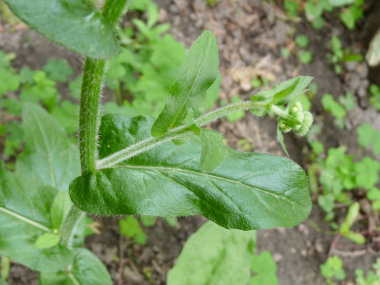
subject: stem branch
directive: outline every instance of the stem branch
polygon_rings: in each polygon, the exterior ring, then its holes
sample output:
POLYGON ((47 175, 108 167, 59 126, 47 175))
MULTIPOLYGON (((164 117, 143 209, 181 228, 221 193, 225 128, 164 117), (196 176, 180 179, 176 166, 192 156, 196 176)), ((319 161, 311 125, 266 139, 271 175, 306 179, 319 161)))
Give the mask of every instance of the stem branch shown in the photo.
MULTIPOLYGON (((158 137, 152 137, 139 142, 115 153, 96 162, 96 169, 109 168, 117 164, 141 153, 153 148, 158 145, 163 143, 192 133, 193 132, 190 128, 189 129, 190 125, 186 125, 184 126, 180 126, 169 131, 163 135, 158 137)), ((225 106, 210 112, 194 120, 194 124, 198 127, 204 126, 206 124, 229 114, 242 110, 247 110, 257 108, 263 108, 267 106, 262 103, 254 101, 244 101, 225 106)))

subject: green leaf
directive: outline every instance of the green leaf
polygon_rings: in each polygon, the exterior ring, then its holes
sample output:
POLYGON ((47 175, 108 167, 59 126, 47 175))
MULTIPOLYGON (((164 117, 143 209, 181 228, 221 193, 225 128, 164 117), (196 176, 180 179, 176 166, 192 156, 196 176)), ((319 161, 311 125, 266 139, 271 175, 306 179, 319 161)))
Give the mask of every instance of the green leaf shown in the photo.
POLYGON ((55 229, 59 229, 59 228, 68 212, 69 211, 72 204, 69 195, 67 191, 60 191, 55 197, 50 210, 50 213, 53 226, 55 229))
POLYGON ((356 0, 329 0, 329 2, 332 6, 337 7, 343 6, 346 5, 351 4, 356 0))
POLYGON ((65 59, 56 60, 54 59, 49 59, 47 63, 44 65, 43 70, 47 73, 49 78, 55 81, 66 82, 69 76, 73 74, 73 70, 70 67, 68 63, 65 59))
POLYGON ((328 278, 335 278, 338 280, 344 280, 345 278, 345 272, 343 268, 343 263, 341 259, 337 256, 333 256, 328 258, 326 262, 324 264, 320 265, 320 270, 323 277, 328 278))
POLYGON ((215 38, 210 31, 206 31, 196 40, 187 53, 176 80, 170 89, 166 104, 164 109, 157 120, 154 124, 152 130, 152 135, 157 136, 161 135, 171 128, 181 125, 188 115, 197 117, 202 114, 206 107, 207 101, 206 93, 208 89, 214 82, 219 75, 218 64, 218 51, 215 38))
POLYGON ((40 273, 39 284, 42 285, 89 285, 87 284, 96 285, 111 285, 112 281, 106 268, 100 260, 92 253, 86 249, 75 249, 76 255, 71 266, 69 271, 60 271, 52 273, 40 273))
POLYGON ((297 45, 301 48, 306 48, 308 46, 309 42, 309 40, 307 36, 305 35, 298 35, 295 39, 297 45))
POLYGON ((50 208, 57 191, 50 186, 44 184, 34 178, 4 171, 0 168, 0 254, 8 257, 15 261, 23 264, 34 270, 43 271, 55 271, 66 268, 72 260, 72 253, 67 249, 59 245, 46 249, 37 249, 34 245, 35 242, 41 235, 52 232, 52 226, 50 216, 50 208))
POLYGON ((363 61, 363 56, 359 54, 348 54, 344 56, 343 59, 344 62, 359 62, 363 61))
POLYGON ((92 58, 105 59, 115 56, 120 50, 117 40, 111 26, 105 18, 96 10, 89 5, 88 1, 84 0, 68 1, 70 0, 52 0, 48 1, 42 0, 36 0, 32 1, 26 0, 4 0, 15 15, 16 15, 29 26, 50 40, 59 44, 73 51, 92 58))
POLYGON ((346 114, 344 107, 334 100, 334 97, 330 94, 325 93, 322 98, 322 102, 323 108, 327 111, 331 112, 333 116, 337 118, 337 119, 341 119, 345 118, 346 114))
POLYGON ((307 64, 311 62, 312 60, 312 55, 310 51, 300 50, 298 53, 298 57, 300 61, 304 64, 307 64))
POLYGON ((269 251, 265 251, 258 255, 254 255, 252 262, 252 270, 255 274, 250 280, 248 284, 251 285, 261 285, 265 284, 276 285, 278 284, 278 280, 276 275, 277 267, 276 263, 273 259, 271 254, 269 251))
POLYGON ((365 123, 363 124, 357 128, 357 139, 359 144, 364 147, 372 146, 373 152, 376 156, 380 154, 380 132, 373 128, 370 124, 366 123, 365 123))
POLYGON ((136 218, 129 216, 119 222, 121 234, 134 239, 135 242, 139 244, 145 244, 146 242, 146 236, 144 232, 140 226, 139 222, 136 218))
POLYGON ((38 237, 38 238, 34 244, 34 247, 38 249, 45 249, 50 248, 58 244, 59 240, 59 236, 57 234, 49 233, 45 233, 38 237))
POLYGON ((379 180, 379 176, 380 164, 378 161, 374 160, 369 157, 363 157, 360 162, 356 163, 355 165, 356 177, 355 175, 356 182, 359 187, 362 187, 368 190, 375 186, 375 185, 379 180))
POLYGON ((157 217, 151 216, 141 216, 140 219, 144 226, 149 227, 153 226, 155 224, 156 218, 157 217))
POLYGON ((185 285, 229 284, 240 285, 247 284, 250 276, 250 265, 253 255, 253 249, 256 240, 254 232, 247 232, 235 230, 227 230, 218 226, 211 222, 209 222, 204 225, 194 234, 189 239, 186 243, 174 267, 169 272, 167 279, 168 285, 187 284, 185 285))
POLYGON ((200 139, 202 146, 201 158, 200 163, 200 169, 206 172, 210 172, 220 165, 226 157, 228 152, 227 153, 227 148, 223 143, 223 136, 221 133, 214 131, 202 128, 200 131, 200 139))
POLYGON ((43 182, 60 190, 67 189, 68 185, 72 179, 80 173, 79 154, 77 147, 70 142, 65 132, 55 119, 39 106, 32 104, 25 104, 23 111, 23 124, 26 146, 25 150, 19 157, 16 164, 16 172, 23 173, 40 178, 43 182))
POLYGON ((296 97, 304 92, 306 87, 308 86, 312 79, 312 77, 308 76, 298 76, 298 77, 282 82, 275 86, 271 89, 262 91, 258 93, 251 97, 251 101, 259 101, 264 103, 268 105, 268 106, 276 104, 281 103, 286 100, 288 102, 292 101, 296 97))
MULTIPOLYGON (((248 230, 281 226, 288 227, 295 225, 308 216, 311 205, 305 173, 298 165, 286 158, 263 154, 243 153, 229 150, 227 157, 218 168, 210 173, 204 173, 199 169, 201 152, 201 146, 197 137, 190 137, 187 142, 179 145, 169 142, 163 143, 152 149, 119 164, 114 168, 103 169, 77 178, 70 184, 70 195, 74 204, 82 210, 89 213, 105 215, 124 214, 132 215, 136 214, 168 217, 200 214, 224 227, 248 230)), ((99 137, 99 158, 103 158, 132 144, 151 137, 150 132, 153 120, 143 117, 130 118, 118 115, 107 115, 102 118, 99 137)))

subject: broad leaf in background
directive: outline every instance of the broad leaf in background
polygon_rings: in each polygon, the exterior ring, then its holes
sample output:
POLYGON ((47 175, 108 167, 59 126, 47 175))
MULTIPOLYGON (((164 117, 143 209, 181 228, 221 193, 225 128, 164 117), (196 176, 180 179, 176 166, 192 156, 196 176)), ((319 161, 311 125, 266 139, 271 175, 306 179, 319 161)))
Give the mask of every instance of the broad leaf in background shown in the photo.
POLYGON ((111 285, 112 283, 111 279, 107 270, 100 260, 92 253, 86 249, 75 249, 76 255, 72 264, 69 271, 66 270, 53 273, 48 273, 44 272, 40 273, 39 284, 44 285, 111 285))
POLYGON ((271 285, 278 285, 278 280, 276 274, 277 267, 276 263, 273 259, 271 253, 266 250, 259 255, 254 256, 252 261, 251 268, 254 273, 254 275, 250 280, 248 284, 251 285, 262 285, 266 284, 271 285))
POLYGON ((168 275, 167 280, 168 285, 204 285, 225 284, 244 285, 249 281, 250 273, 250 267, 253 256, 256 239, 255 232, 248 232, 236 230, 227 230, 211 222, 207 222, 194 234, 189 239, 186 243, 175 265, 168 275))
POLYGON ((72 259, 73 255, 68 249, 58 245, 47 249, 38 249, 34 246, 36 241, 41 235, 52 232, 52 226, 50 216, 50 208, 57 190, 31 177, 23 176, 20 174, 11 173, 1 169, 0 170, 0 254, 8 257, 29 267, 34 270, 43 271, 55 271, 64 269, 68 266, 72 259))
POLYGON ((200 169, 206 172, 210 172, 220 165, 226 157, 228 153, 227 148, 223 143, 223 134, 212 130, 202 128, 200 131, 200 139, 202 146, 200 165, 200 169))
MULTIPOLYGON (((70 184, 70 196, 75 205, 85 212, 103 215, 126 214, 136 214, 168 217, 200 214, 224 227, 248 230, 275 227, 290 227, 300 222, 308 216, 311 206, 306 176, 303 170, 294 162, 286 158, 263 154, 242 153, 229 149, 227 158, 213 171, 206 174, 200 170, 201 145, 198 138, 193 136, 186 142, 178 146, 172 142, 167 142, 119 164, 114 168, 103 169, 77 178, 70 184)), ((150 131, 153 120, 142 116, 131 118, 119 115, 107 115, 102 118, 99 137, 99 155, 100 159, 144 139, 151 138, 150 131)))
POLYGON ((206 31, 195 41, 187 53, 176 80, 170 89, 164 109, 157 120, 154 124, 152 130, 152 135, 157 136, 161 135, 171 128, 181 125, 188 115, 197 117, 202 114, 206 107, 207 103, 207 98, 206 94, 208 89, 214 82, 219 75, 218 64, 218 49, 214 35, 210 31, 206 31))
POLYGON ((29 26, 44 36, 48 39, 82 55, 94 58, 105 59, 115 56, 120 50, 116 37, 111 26, 106 19, 85 0, 78 0, 74 1, 64 0, 36 0, 32 1, 28 0, 4 0, 15 15, 16 15, 29 26))
POLYGON ((259 101, 268 105, 268 106, 281 103, 282 102, 289 102, 304 92, 306 87, 308 86, 312 79, 312 77, 308 76, 298 76, 298 77, 282 82, 275 86, 269 90, 264 90, 258 93, 251 97, 251 101, 259 101))
POLYGON ((40 178, 43 182, 60 190, 66 189, 73 178, 80 174, 79 156, 79 152, 76 146, 71 143, 62 127, 56 122, 54 118, 39 106, 34 104, 25 104, 23 110, 23 124, 26 147, 24 152, 18 158, 16 164, 16 172, 26 174, 40 178))

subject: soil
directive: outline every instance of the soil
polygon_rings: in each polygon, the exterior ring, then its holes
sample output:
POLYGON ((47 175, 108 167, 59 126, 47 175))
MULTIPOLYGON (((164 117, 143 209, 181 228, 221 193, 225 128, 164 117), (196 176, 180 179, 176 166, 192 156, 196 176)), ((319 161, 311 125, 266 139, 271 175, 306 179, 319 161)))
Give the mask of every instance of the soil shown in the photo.
MULTIPOLYGON (((210 8, 205 0, 156 0, 160 7, 160 22, 169 22, 172 26, 171 33, 188 47, 205 28, 211 30, 217 38, 220 56, 220 69, 223 77, 221 98, 229 98, 238 93, 244 99, 257 90, 252 89, 250 81, 255 75, 269 78, 272 84, 299 75, 312 75, 318 86, 317 100, 313 101, 312 111, 316 115, 316 121, 323 124, 323 135, 318 138, 328 147, 346 145, 350 153, 357 153, 356 127, 364 122, 370 123, 380 130, 380 115, 374 108, 370 108, 367 91, 376 70, 369 69, 365 62, 347 65, 343 76, 338 76, 326 59, 326 54, 329 50, 328 41, 332 35, 339 35, 351 50, 364 54, 368 44, 364 20, 360 23, 358 31, 349 33, 336 17, 329 17, 327 27, 318 32, 302 19, 297 23, 286 21, 284 12, 272 3, 256 0, 225 0, 210 8), (358 104, 346 119, 346 130, 341 130, 332 124, 332 117, 324 112, 319 100, 325 92, 337 97, 348 91, 352 92, 358 104), (291 35, 292 27, 296 28, 296 34, 306 34, 310 41, 309 49, 313 56, 312 62, 305 66, 297 60, 297 48, 291 35), (280 49, 285 46, 293 53, 287 61, 281 57, 280 49)), ((163 219, 158 219, 153 227, 143 227, 148 237, 146 245, 141 246, 120 234, 118 226, 120 218, 94 218, 102 225, 101 234, 88 237, 85 246, 90 249, 105 263, 111 274, 114 284, 165 284, 167 272, 173 265, 187 239, 206 221, 202 216, 179 218, 176 227, 169 226, 163 219)), ((290 229, 282 228, 258 231, 257 251, 271 250, 277 265, 280 285, 326 284, 319 272, 319 267, 331 253, 331 245, 336 236, 330 233, 328 224, 323 221, 324 214, 316 204, 309 218, 298 226, 290 229)), ((11 29, 4 21, 0 29, 0 48, 6 52, 13 52, 17 55, 14 65, 17 69, 26 66, 36 69, 41 68, 49 58, 66 58, 77 75, 81 70, 83 61, 81 57, 51 43, 21 24, 11 29)), ((229 145, 235 149, 250 150, 278 155, 285 155, 276 139, 276 121, 270 118, 258 118, 248 113, 243 119, 233 123, 226 120, 211 124, 212 128, 222 131, 229 145), (245 147, 240 143, 246 141, 245 147)), ((343 258, 348 280, 353 281, 355 268, 368 270, 379 255, 379 248, 353 246, 348 240, 340 239, 333 252, 343 258)), ((287 133, 285 141, 291 158, 306 168, 309 162, 308 153, 309 149, 304 139, 287 133)), ((16 263, 12 263, 9 284, 38 284, 38 274, 16 263)), ((372 14, 366 15, 375 21, 379 18, 373 16, 379 6, 375 0, 367 5, 375 8, 372 14)), ((62 84, 59 88, 62 94, 68 93, 62 84)))

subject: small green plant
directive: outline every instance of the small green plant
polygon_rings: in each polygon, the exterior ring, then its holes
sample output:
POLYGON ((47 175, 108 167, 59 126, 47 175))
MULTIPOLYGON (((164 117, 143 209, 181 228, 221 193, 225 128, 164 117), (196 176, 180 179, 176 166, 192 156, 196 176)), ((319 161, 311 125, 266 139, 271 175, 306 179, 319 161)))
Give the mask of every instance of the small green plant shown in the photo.
POLYGON ((296 36, 295 40, 298 47, 303 48, 307 48, 309 44, 309 40, 307 36, 305 35, 300 35, 296 36))
POLYGON ((336 280, 340 281, 344 280, 346 275, 344 270, 343 267, 343 263, 341 259, 337 256, 333 256, 328 258, 326 262, 320 266, 320 271, 322 276, 325 278, 328 285, 331 285, 338 284, 334 281, 336 280))
POLYGON ((305 16, 315 29, 319 29, 323 28, 325 22, 322 15, 326 12, 332 12, 336 8, 340 9, 340 13, 339 15, 341 20, 347 28, 351 30, 355 29, 356 23, 359 20, 363 17, 363 8, 364 0, 310 0, 306 2, 304 8, 305 16))
POLYGON ((350 0, 346 1, 334 0, 330 0, 331 4, 334 6, 341 6, 347 4, 351 4, 350 6, 343 9, 340 14, 340 18, 347 28, 351 30, 355 29, 357 21, 363 18, 363 8, 364 0, 350 0))
POLYGON ((354 232, 350 229, 359 215, 360 206, 358 202, 354 202, 356 203, 351 204, 348 210, 348 212, 346 217, 344 221, 341 225, 339 229, 339 233, 344 237, 351 240, 356 243, 359 244, 364 244, 365 242, 365 238, 362 234, 354 232))
POLYGON ((140 226, 138 219, 135 218, 131 216, 127 216, 126 218, 119 221, 120 231, 120 233, 134 240, 137 244, 141 244, 142 245, 146 243, 147 236, 146 235, 143 230, 140 226))
POLYGON ((325 93, 322 98, 322 104, 324 109, 332 114, 335 118, 335 123, 338 127, 343 129, 345 125, 344 119, 346 116, 346 111, 344 107, 336 101, 335 101, 333 96, 330 94, 325 93))
POLYGON ((285 0, 284 3, 284 5, 288 18, 292 19, 296 18, 298 14, 298 10, 299 6, 297 2, 292 0, 285 0))
POLYGON ((301 63, 306 64, 310 63, 312 60, 312 55, 310 51, 305 50, 305 48, 307 48, 309 44, 309 40, 307 36, 305 35, 298 35, 297 37, 296 35, 295 41, 298 47, 301 48, 298 52, 297 56, 301 63))
POLYGON ((330 221, 334 218, 334 209, 335 201, 349 205, 351 204, 351 199, 348 191, 359 188, 363 188, 372 192, 379 178, 380 163, 368 157, 364 157, 358 162, 354 162, 353 157, 345 154, 345 149, 341 147, 339 148, 329 148, 327 158, 320 162, 319 168, 321 169, 320 182, 323 187, 323 194, 318 197, 318 203, 327 214, 326 219, 330 221))
POLYGON ((371 84, 370 89, 371 99, 370 97, 370 102, 379 112, 380 110, 380 90, 379 86, 375 85, 376 84, 371 84))
POLYGON ((348 62, 352 61, 355 62, 359 62, 363 60, 363 56, 362 55, 350 53, 350 49, 343 49, 342 44, 338 37, 334 36, 333 36, 331 40, 332 54, 331 53, 327 54, 327 57, 330 62, 334 65, 334 69, 337 74, 341 74, 342 72, 342 68, 341 64, 344 62, 348 62))
POLYGON ((370 271, 368 272, 366 277, 364 276, 364 272, 360 269, 356 269, 355 271, 356 279, 356 283, 359 285, 377 285, 379 284, 380 276, 380 258, 378 258, 372 267, 373 267, 374 271, 370 271))
POLYGON ((314 29, 319 29, 323 28, 324 24, 323 14, 326 10, 326 12, 330 12, 333 10, 333 6, 331 5, 329 0, 313 0, 311 1, 307 1, 304 7, 304 9, 305 15, 307 19, 312 25, 314 29))
POLYGON ((309 64, 312 60, 312 55, 310 51, 300 50, 297 55, 298 55, 298 57, 301 63, 305 64, 309 64))
POLYGON ((363 124, 357 128, 357 140, 360 145, 364 147, 371 147, 373 152, 376 157, 380 154, 380 143, 379 145, 380 139, 380 132, 374 129, 370 124, 366 123, 363 124))
POLYGON ((252 285, 269 284, 278 285, 278 279, 276 274, 277 268, 276 262, 273 260, 272 255, 269 251, 265 251, 258 255, 254 255, 251 266, 251 270, 252 270, 254 274, 248 283, 248 285, 252 285))

